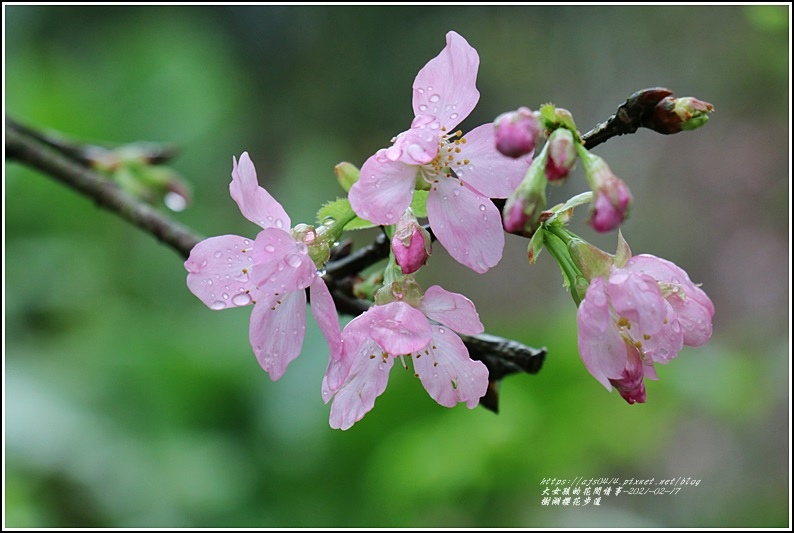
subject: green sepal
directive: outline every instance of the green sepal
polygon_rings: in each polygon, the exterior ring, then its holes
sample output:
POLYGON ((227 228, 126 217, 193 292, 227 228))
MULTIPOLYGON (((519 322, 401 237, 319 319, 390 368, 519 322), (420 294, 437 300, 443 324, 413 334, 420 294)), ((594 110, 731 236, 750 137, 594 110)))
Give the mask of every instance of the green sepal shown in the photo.
POLYGON ((412 201, 409 207, 413 210, 415 217, 420 218, 427 217, 426 205, 429 191, 421 190, 415 190, 412 201))

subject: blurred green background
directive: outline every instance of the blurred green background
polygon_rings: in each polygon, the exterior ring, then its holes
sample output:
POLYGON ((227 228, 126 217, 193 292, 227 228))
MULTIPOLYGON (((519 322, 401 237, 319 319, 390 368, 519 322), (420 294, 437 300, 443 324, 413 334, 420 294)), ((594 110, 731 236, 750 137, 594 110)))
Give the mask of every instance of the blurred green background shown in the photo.
MULTIPOLYGON (((623 231, 634 252, 662 256, 685 268, 715 303, 714 335, 707 347, 685 350, 648 385, 648 404, 629 406, 614 392, 610 394, 587 373, 576 351, 575 308, 549 255, 528 266, 525 240, 509 236, 503 263, 482 277, 455 265, 439 246, 421 280, 472 297, 487 331, 550 350, 540 374, 508 377, 501 388, 501 413, 437 406, 409 373, 395 371, 374 410, 347 432, 330 430, 319 390, 328 352, 311 318, 303 353, 276 384, 259 368, 247 339, 249 308, 210 312, 186 289, 182 259, 173 251, 46 176, 8 162, 4 171, 5 261, 5 526, 17 527, 786 527, 789 523, 790 436, 789 6, 530 7, 313 6, 169 7, 5 6, 5 113, 19 121, 87 141, 119 143, 141 140, 174 142, 182 149, 173 166, 193 183, 194 204, 174 217, 204 234, 256 235, 228 195, 232 156, 249 150, 262 182, 297 221, 311 222, 318 206, 339 194, 332 167, 345 159, 358 165, 411 123, 411 85, 418 70, 443 48, 445 32, 456 29, 478 50, 480 103, 463 125, 464 131, 524 104, 534 109, 550 101, 571 111, 583 132, 607 117, 635 90, 656 85, 709 101, 717 108, 706 128, 667 137, 644 130, 596 148, 635 194, 634 210, 623 231), (630 478, 690 477, 701 482, 674 495, 611 495, 598 507, 543 507, 541 480, 578 477, 630 478)), ((582 209, 571 225, 581 236, 613 252, 616 235, 594 235, 582 209)), ((565 186, 553 190, 552 203, 586 189, 580 168, 565 186)))

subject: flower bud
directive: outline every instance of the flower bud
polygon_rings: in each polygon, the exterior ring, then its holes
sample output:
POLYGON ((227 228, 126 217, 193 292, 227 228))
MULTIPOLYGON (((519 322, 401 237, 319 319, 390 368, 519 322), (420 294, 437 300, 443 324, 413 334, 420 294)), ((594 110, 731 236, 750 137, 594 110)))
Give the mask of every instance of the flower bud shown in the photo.
POLYGON ((573 134, 570 130, 563 128, 558 128, 552 132, 548 140, 548 156, 545 171, 546 177, 551 183, 560 180, 564 180, 575 166, 577 157, 573 134))
POLYGON ((392 240, 392 248, 395 258, 401 269, 403 274, 410 274, 415 272, 425 264, 431 252, 432 245, 429 233, 419 224, 415 216, 410 210, 406 211, 398 222, 392 240))
POLYGON ((335 166, 334 170, 337 177, 338 183, 347 193, 360 176, 360 170, 352 164, 348 162, 341 162, 335 166))
POLYGON ((714 109, 712 104, 704 102, 692 97, 684 97, 678 98, 669 95, 656 104, 653 114, 647 121, 646 126, 660 133, 667 134, 677 133, 684 130, 693 130, 705 124, 708 120, 708 116, 714 109))
POLYGON ((539 128, 537 119, 534 113, 525 107, 520 107, 517 111, 507 112, 500 115, 494 120, 497 151, 506 156, 516 158, 534 151, 539 128))
POLYGON ((597 232, 607 232, 618 228, 627 217, 632 199, 631 193, 625 183, 615 175, 603 159, 580 148, 579 155, 583 162, 586 178, 594 194, 592 204, 591 217, 588 222, 597 232))
POLYGON ((507 199, 503 211, 503 226, 507 232, 530 237, 535 233, 540 224, 540 217, 546 205, 546 197, 545 190, 547 183, 544 171, 544 157, 538 157, 531 164, 526 176, 519 186, 507 199))

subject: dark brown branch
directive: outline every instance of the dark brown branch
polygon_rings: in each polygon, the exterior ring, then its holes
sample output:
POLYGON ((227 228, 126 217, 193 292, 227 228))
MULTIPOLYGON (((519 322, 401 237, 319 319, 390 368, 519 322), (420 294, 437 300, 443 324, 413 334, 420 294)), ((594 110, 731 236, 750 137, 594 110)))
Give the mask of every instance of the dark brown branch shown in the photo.
MULTIPOLYGON (((589 150, 607 141, 612 137, 635 133, 639 128, 647 128, 662 134, 675 134, 689 128, 684 124, 692 115, 682 116, 674 110, 677 99, 673 97, 673 92, 665 88, 658 87, 644 89, 634 93, 622 104, 618 108, 615 114, 582 136, 585 146, 589 150)), ((713 106, 709 103, 686 97, 695 112, 708 113, 713 110, 713 106)))

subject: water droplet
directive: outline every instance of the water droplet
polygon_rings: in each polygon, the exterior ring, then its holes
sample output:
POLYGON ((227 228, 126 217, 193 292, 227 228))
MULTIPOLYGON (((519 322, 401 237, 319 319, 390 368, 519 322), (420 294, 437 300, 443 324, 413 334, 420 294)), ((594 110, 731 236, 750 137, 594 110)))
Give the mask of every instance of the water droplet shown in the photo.
POLYGON ((417 91, 418 93, 422 94, 424 93, 424 89, 420 88, 418 88, 417 91))
POLYGON ((437 94, 434 94, 430 96, 429 100, 431 103, 435 103, 439 102, 440 98, 441 97, 437 94))
POLYGON ((228 300, 230 297, 228 293, 223 293, 222 296, 224 300, 228 300))
POLYGON ((474 169, 474 165, 470 165, 467 167, 469 171, 473 171, 474 169))
POLYGON ((251 301, 251 297, 246 292, 242 292, 239 294, 235 294, 232 298, 232 303, 235 305, 248 305, 251 301))
POLYGON ((285 268, 283 263, 279 263, 277 266, 277 269, 279 272, 284 270, 284 268, 285 268))
POLYGON ((207 279, 206 282, 207 285, 211 286, 213 283, 214 282, 210 279, 207 279))
POLYGON ((482 220, 487 221, 487 215, 485 214, 482 215, 482 220))
POLYGON ((460 193, 459 189, 455 189, 454 188, 453 193, 455 196, 459 196, 460 194, 460 193))
POLYGON ((244 241, 244 245, 246 246, 250 245, 250 240, 246 239, 244 241))
POLYGON ((483 212, 486 210, 486 206, 482 204, 479 205, 479 209, 482 213, 483 212))
POLYGON ((277 219, 275 223, 275 227, 279 229, 283 228, 284 224, 282 220, 280 219, 281 218, 277 219))
POLYGON ((445 334, 446 332, 444 328, 439 328, 439 330, 438 330, 440 334, 445 334))
POLYGON ((454 120, 458 118, 459 114, 457 113, 452 113, 449 118, 454 120))
POLYGON ((209 307, 213 310, 220 310, 225 308, 226 306, 225 302, 218 300, 216 300, 211 303, 209 307))
POLYGON ((419 106, 419 110, 423 112, 427 110, 427 106, 423 104, 419 106))
POLYGON ((265 246, 265 251, 271 253, 275 251, 275 246, 269 244, 265 246))
POLYGON ((180 212, 184 210, 188 205, 188 201, 185 197, 178 193, 171 191, 165 194, 163 201, 168 208, 175 212, 180 212))
POLYGON ((390 219, 393 217, 393 212, 390 211, 386 213, 386 217, 390 219))
POLYGON ((201 262, 201 266, 202 268, 207 266, 208 263, 206 259, 201 262))
POLYGON ((432 86, 428 86, 427 89, 428 91, 432 91, 433 89, 433 87, 432 86))
POLYGON ((448 200, 448 196, 446 195, 444 195, 442 199, 445 201, 447 201, 448 200))
POLYGON ((222 254, 222 252, 220 251, 216 251, 214 255, 215 258, 220 258, 222 254))
POLYGON ((436 130, 440 128, 440 124, 438 121, 434 121, 430 124, 430 128, 434 130, 436 130))
POLYGON ((288 256, 287 255, 286 262, 290 267, 295 268, 296 268, 301 265, 302 261, 302 259, 300 255, 296 254, 292 254, 288 256))

